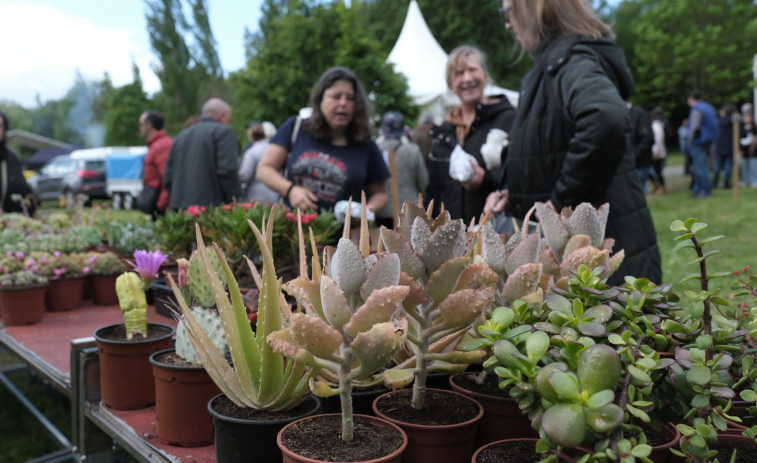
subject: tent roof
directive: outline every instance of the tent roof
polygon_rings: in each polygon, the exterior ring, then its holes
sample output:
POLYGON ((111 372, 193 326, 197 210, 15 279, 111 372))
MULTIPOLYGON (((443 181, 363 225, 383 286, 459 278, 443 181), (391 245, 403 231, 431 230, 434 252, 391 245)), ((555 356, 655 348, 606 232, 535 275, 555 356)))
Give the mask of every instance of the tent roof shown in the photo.
MULTIPOLYGON (((459 99, 448 88, 445 75, 448 56, 433 36, 424 19, 416 0, 411 0, 401 32, 386 61, 395 64, 395 70, 402 73, 407 77, 409 89, 408 94, 418 106, 425 106, 437 99, 441 98, 447 106, 459 105, 459 99)), ((512 105, 517 105, 519 96, 517 92, 493 85, 488 85, 483 92, 487 95, 505 94, 512 105)))
POLYGON ((57 140, 20 129, 14 129, 7 132, 7 142, 16 143, 22 146, 34 149, 40 149, 48 147, 55 147, 73 150, 75 146, 57 140))
POLYGON ((444 93, 447 89, 445 74, 446 63, 448 56, 436 40, 427 25, 416 1, 412 0, 409 7, 401 32, 393 48, 388 57, 387 61, 395 64, 395 70, 404 73, 408 80, 409 94, 418 105, 425 105, 444 93))

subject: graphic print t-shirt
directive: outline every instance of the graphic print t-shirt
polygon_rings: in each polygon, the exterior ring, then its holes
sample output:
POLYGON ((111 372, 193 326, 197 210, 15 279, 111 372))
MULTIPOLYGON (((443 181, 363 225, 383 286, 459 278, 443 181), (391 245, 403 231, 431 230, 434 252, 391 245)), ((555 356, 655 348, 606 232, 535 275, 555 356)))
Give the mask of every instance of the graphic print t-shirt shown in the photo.
POLYGON ((380 150, 373 141, 343 146, 336 146, 313 138, 304 128, 302 124, 293 146, 291 140, 295 117, 291 117, 283 124, 271 140, 271 142, 285 147, 289 152, 286 165, 287 178, 299 186, 304 187, 315 193, 318 198, 319 209, 331 210, 336 202, 352 197, 353 201, 360 202, 361 192, 369 184, 382 183, 390 176, 380 150))

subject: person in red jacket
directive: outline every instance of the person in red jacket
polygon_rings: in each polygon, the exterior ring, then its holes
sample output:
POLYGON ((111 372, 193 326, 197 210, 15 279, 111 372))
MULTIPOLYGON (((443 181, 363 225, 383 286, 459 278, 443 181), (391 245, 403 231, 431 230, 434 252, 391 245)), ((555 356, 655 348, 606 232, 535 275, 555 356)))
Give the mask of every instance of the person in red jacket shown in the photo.
POLYGON ((141 134, 145 139, 148 146, 148 151, 144 160, 143 179, 145 189, 150 188, 157 190, 157 199, 152 213, 154 218, 156 214, 164 214, 170 202, 169 192, 164 188, 163 181, 166 164, 173 141, 164 129, 164 116, 156 110, 147 110, 139 116, 139 129, 141 134))

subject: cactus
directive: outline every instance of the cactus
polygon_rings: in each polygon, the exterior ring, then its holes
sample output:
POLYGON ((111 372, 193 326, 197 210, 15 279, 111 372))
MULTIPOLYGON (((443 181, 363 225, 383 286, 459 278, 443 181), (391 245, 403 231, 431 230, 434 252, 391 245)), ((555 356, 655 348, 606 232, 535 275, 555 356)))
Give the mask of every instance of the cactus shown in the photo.
MULTIPOLYGON (((196 249, 192 254, 189 260, 188 275, 188 285, 195 302, 203 308, 208 308, 215 305, 215 298, 211 286, 210 281, 206 275, 203 263, 196 249)), ((223 271, 223 268, 218 257, 215 253, 208 253, 212 265, 215 272, 219 277, 219 279, 224 287, 227 285, 227 279, 223 271)))
POLYGON ((133 272, 125 272, 116 278, 116 290, 120 307, 123 313, 127 339, 132 339, 135 334, 147 335, 147 305, 143 282, 137 274, 133 272))
MULTIPOLYGON (((222 355, 226 355, 228 348, 227 342, 221 319, 217 312, 199 307, 192 307, 190 310, 201 327, 206 332, 213 343, 218 349, 222 355)), ((200 364, 201 360, 192 345, 186 328, 183 323, 179 323, 177 327, 175 345, 175 351, 177 355, 189 363, 200 364)))

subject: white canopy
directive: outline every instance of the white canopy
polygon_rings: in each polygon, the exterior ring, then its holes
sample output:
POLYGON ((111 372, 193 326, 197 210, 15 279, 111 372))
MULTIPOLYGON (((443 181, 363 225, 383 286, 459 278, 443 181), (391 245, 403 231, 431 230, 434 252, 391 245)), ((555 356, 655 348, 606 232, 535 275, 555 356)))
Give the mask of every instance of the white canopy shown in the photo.
MULTIPOLYGON (((402 73, 407 77, 409 89, 408 93, 418 106, 427 106, 436 103, 448 106, 459 104, 457 97, 449 91, 446 83, 445 72, 448 55, 438 43, 429 29, 424 19, 416 0, 411 0, 406 18, 399 36, 386 61, 395 64, 395 70, 402 73)), ((505 94, 513 105, 517 105, 519 93, 492 85, 488 85, 485 90, 485 94, 489 95, 498 94, 505 94)))

